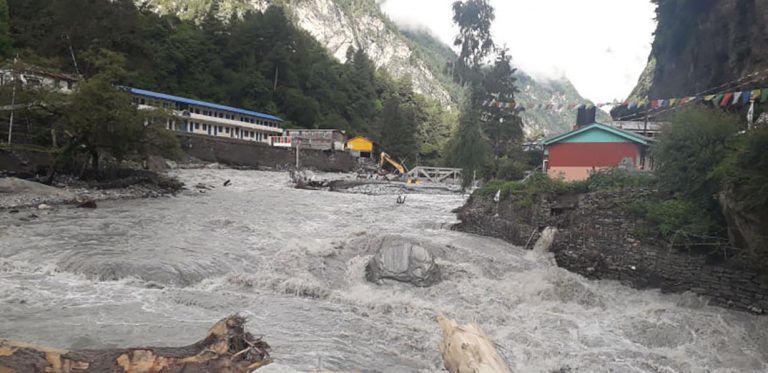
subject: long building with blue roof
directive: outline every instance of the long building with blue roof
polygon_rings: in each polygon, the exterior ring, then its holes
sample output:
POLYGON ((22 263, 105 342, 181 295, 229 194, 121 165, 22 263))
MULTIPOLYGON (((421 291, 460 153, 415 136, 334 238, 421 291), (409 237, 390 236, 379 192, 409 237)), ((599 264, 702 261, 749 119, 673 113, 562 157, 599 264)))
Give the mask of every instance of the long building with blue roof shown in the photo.
POLYGON ((167 120, 166 125, 168 129, 196 134, 270 143, 270 137, 281 136, 283 131, 279 124, 283 121, 279 117, 254 111, 238 108, 197 100, 134 88, 126 88, 133 96, 133 102, 143 109, 149 109, 160 108, 173 111, 175 118, 167 120))

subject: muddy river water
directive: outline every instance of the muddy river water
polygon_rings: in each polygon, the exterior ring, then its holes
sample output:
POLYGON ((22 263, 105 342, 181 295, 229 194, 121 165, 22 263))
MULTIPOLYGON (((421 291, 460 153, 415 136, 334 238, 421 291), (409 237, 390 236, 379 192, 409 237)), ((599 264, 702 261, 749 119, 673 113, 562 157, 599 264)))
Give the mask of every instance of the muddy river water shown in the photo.
POLYGON ((187 170, 176 173, 188 186, 204 182, 218 187, 204 194, 192 190, 171 198, 105 202, 93 210, 61 208, 48 212, 34 211, 40 218, 25 221, 18 219, 33 212, 0 213, 0 337, 66 348, 150 345, 185 345, 198 340, 215 321, 238 311, 249 318, 249 329, 272 344, 275 363, 263 371, 358 370, 368 372, 441 372, 442 361, 437 348, 441 335, 434 319, 440 313, 464 322, 477 320, 496 343, 515 372, 747 372, 768 372, 768 318, 708 306, 706 300, 690 294, 674 295, 630 289, 614 282, 593 282, 556 267, 548 254, 537 255, 497 240, 447 230, 456 217, 451 211, 464 203, 464 196, 453 194, 413 194, 401 206, 394 195, 371 196, 291 189, 285 173, 225 170, 187 170), (370 284, 364 280, 364 268, 372 253, 361 250, 365 243, 386 234, 407 236, 442 247, 438 262, 442 266, 444 281, 430 288, 417 288, 401 283, 370 284))

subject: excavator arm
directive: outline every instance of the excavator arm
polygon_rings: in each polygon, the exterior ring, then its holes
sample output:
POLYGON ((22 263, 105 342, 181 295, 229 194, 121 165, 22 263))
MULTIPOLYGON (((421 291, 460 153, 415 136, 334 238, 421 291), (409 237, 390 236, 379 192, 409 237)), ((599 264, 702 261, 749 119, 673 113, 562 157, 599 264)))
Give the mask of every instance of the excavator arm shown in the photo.
POLYGON ((394 167, 401 175, 405 174, 408 172, 405 166, 398 162, 393 158, 385 152, 381 152, 380 157, 380 168, 383 168, 384 164, 388 163, 394 167))

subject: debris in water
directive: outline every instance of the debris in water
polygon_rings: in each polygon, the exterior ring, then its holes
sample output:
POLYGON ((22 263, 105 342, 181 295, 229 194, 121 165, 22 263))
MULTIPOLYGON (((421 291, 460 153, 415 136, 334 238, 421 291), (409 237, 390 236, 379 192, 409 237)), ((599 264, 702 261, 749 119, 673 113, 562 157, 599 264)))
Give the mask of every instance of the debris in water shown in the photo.
POLYGON ((174 348, 156 347, 70 351, 41 347, 15 341, 0 339, 0 372, 18 372, 31 370, 58 373, 78 371, 109 372, 115 371, 136 372, 179 372, 184 371, 207 372, 242 373, 250 372, 272 362, 269 353, 271 349, 267 343, 245 331, 245 318, 238 315, 234 315, 221 320, 212 327, 205 338, 190 346, 174 348))
POLYGON ((77 203, 76 207, 79 208, 84 208, 93 209, 97 208, 97 204, 96 201, 92 200, 87 200, 77 203))
POLYGON ((476 323, 472 323, 459 326, 456 321, 448 319, 441 315, 436 318, 443 332, 443 338, 440 346, 445 368, 451 373, 467 373, 474 372, 497 373, 511 373, 510 369, 496 349, 495 345, 476 323))
POLYGON ((397 204, 404 204, 406 201, 406 195, 400 194, 397 198, 397 204))

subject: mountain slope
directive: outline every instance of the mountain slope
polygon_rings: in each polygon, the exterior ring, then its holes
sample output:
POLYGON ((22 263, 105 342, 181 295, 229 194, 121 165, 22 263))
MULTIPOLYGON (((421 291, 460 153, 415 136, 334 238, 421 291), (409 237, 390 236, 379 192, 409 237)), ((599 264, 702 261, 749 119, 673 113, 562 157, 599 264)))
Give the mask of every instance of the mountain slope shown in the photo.
MULTIPOLYGON (((401 30, 382 12, 374 0, 135 0, 140 4, 161 13, 174 13, 184 18, 201 19, 213 8, 224 20, 251 10, 262 11, 271 5, 280 5, 284 7, 292 20, 327 48, 329 53, 341 61, 345 60, 350 47, 364 50, 378 68, 383 68, 396 78, 410 76, 416 91, 434 99, 446 106, 454 106, 461 96, 461 89, 454 84, 443 67, 456 56, 450 47, 424 31, 401 30)), ((536 104, 585 102, 568 80, 540 81, 519 72, 520 90, 519 101, 529 107, 536 104)), ((568 130, 575 120, 575 112, 538 110, 523 112, 523 117, 528 136, 539 136, 568 130)))
POLYGON ((768 2, 755 0, 653 0, 658 6, 656 11, 658 23, 648 67, 632 93, 632 97, 664 98, 691 95, 705 91, 712 92, 722 86, 721 90, 751 87, 768 84, 768 40, 765 36, 768 31, 768 2), (744 79, 747 75, 760 73, 755 79, 744 79))
POLYGON ((215 0, 135 0, 140 4, 162 13, 175 13, 184 18, 199 19, 205 16, 210 9, 218 7, 219 15, 224 19, 251 10, 263 11, 271 5, 280 5, 284 7, 292 20, 327 48, 330 54, 343 62, 346 58, 349 48, 363 49, 378 68, 384 68, 395 77, 411 76, 415 90, 447 105, 451 103, 450 95, 421 60, 413 56, 413 52, 394 24, 383 15, 374 0, 219 0, 216 4, 215 0))
MULTIPOLYGON (((579 94, 571 82, 566 79, 547 80, 543 79, 535 79, 518 68, 517 75, 519 92, 516 99, 525 107, 531 108, 537 104, 552 104, 556 107, 572 103, 587 102, 579 94)), ((559 110, 545 109, 538 110, 530 109, 521 113, 525 127, 526 136, 530 138, 537 138, 554 133, 563 132, 571 129, 576 117, 575 112, 564 109, 559 110)), ((433 71, 443 72, 445 65, 456 58, 455 52, 428 32, 419 30, 402 30, 401 33, 412 43, 416 56, 422 58, 429 68, 433 71)), ((454 84, 449 75, 443 73, 434 75, 447 87, 454 97, 460 97, 461 89, 454 84)), ((607 119, 607 114, 601 113, 601 119, 607 119)))

